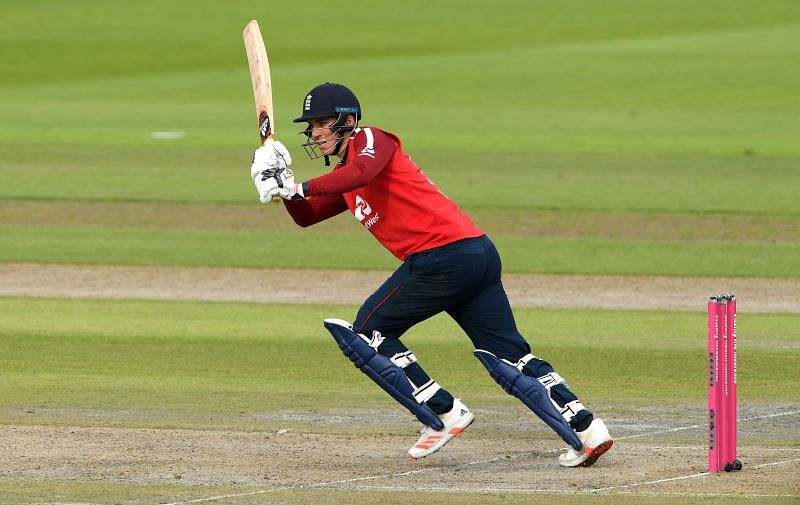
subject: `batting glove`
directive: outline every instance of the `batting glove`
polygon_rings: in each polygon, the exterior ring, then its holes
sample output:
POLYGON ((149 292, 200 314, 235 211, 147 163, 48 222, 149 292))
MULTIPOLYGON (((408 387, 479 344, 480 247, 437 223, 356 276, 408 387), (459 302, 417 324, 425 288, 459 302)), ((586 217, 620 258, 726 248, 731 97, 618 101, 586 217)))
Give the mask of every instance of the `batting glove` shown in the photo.
MULTIPOLYGON (((253 161, 253 165, 258 165, 262 167, 261 170, 271 167, 282 166, 289 166, 292 162, 291 156, 285 146, 279 141, 272 139, 267 139, 265 143, 254 152, 253 161)), ((252 173, 253 177, 255 177, 255 173, 252 173)))
POLYGON ((294 181, 294 175, 290 168, 284 167, 271 167, 257 174, 255 181, 256 187, 262 203, 268 203, 275 195, 280 195, 282 191, 295 186, 294 181))
POLYGON ((251 175, 262 203, 268 203, 285 185, 293 185, 294 181, 293 173, 288 167, 291 163, 291 157, 284 145, 278 141, 269 138, 263 146, 255 151, 251 168, 251 175))

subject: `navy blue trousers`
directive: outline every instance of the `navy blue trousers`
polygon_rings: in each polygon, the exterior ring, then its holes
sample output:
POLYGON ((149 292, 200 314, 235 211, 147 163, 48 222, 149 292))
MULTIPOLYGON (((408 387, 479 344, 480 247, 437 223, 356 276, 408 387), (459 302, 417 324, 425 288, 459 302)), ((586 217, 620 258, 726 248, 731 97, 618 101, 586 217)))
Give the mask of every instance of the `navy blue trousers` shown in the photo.
MULTIPOLYGON (((470 338, 475 348, 486 350, 513 363, 531 352, 530 346, 518 330, 508 299, 501 282, 501 260, 495 246, 487 236, 463 240, 441 247, 410 255, 396 271, 365 302, 360 309, 353 325, 355 331, 369 336, 377 329, 385 339, 377 351, 388 358, 409 350, 399 339, 410 327, 439 313, 446 312, 454 319, 470 338)), ((452 409, 453 396, 443 388, 426 402, 438 415, 452 409)), ((522 372, 535 378, 541 377, 553 371, 549 363, 536 357, 525 365, 522 372)), ((411 382, 418 386, 426 383, 431 379, 417 361, 404 369, 411 382)), ((562 407, 576 398, 563 383, 551 389, 552 398, 562 407)), ((571 420, 573 426, 590 414, 585 410, 571 420)))

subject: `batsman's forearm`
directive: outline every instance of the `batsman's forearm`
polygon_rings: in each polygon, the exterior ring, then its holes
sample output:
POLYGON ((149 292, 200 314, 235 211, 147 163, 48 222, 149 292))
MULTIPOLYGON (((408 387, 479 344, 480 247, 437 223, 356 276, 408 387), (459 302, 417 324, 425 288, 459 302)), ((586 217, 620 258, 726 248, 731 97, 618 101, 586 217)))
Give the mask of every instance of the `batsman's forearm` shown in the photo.
POLYGON ((347 205, 342 195, 327 195, 313 198, 309 200, 299 200, 295 201, 283 200, 285 207, 295 223, 302 227, 307 227, 325 220, 347 210, 347 205))

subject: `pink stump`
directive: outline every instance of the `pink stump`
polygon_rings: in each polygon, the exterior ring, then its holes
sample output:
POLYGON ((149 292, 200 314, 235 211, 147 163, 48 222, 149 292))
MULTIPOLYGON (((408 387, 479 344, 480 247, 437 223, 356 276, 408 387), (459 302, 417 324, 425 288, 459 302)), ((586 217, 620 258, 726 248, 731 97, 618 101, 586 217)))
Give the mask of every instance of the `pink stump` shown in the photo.
POLYGON ((730 430, 730 415, 729 388, 732 377, 729 376, 730 357, 728 353, 729 341, 729 331, 727 313, 727 295, 720 295, 717 305, 717 313, 720 326, 719 364, 720 382, 718 388, 718 416, 719 436, 717 440, 719 445, 719 469, 724 469, 730 458, 729 450, 730 430))
POLYGON ((708 312, 708 446, 709 472, 739 470, 742 466, 737 457, 737 377, 736 354, 736 299, 732 294, 712 295, 707 306, 708 312))
POLYGON ((729 334, 727 340, 726 350, 727 360, 727 370, 726 374, 728 378, 726 404, 726 410, 727 414, 725 435, 726 455, 724 462, 724 468, 727 470, 734 467, 734 463, 737 455, 737 378, 736 355, 736 298, 731 294, 727 306, 726 317, 728 330, 729 334))
POLYGON ((708 312, 708 450, 709 472, 719 472, 719 428, 717 420, 718 416, 719 360, 719 323, 718 306, 716 297, 712 296, 707 306, 708 312))

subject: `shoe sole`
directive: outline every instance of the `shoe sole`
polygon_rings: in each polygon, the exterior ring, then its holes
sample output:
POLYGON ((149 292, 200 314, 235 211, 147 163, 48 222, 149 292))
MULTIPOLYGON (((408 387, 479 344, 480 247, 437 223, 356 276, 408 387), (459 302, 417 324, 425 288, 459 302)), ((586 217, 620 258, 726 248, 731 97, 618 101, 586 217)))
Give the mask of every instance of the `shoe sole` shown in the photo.
POLYGON ((451 429, 448 433, 449 437, 448 437, 439 445, 436 448, 425 454, 418 457, 412 456, 409 452, 408 459, 414 461, 428 456, 438 451, 448 443, 456 436, 461 433, 469 427, 474 421, 474 416, 465 426, 461 427, 455 427, 451 429))
POLYGON ((575 466, 578 467, 587 467, 591 466, 605 453, 611 448, 613 444, 613 440, 609 440, 602 443, 593 449, 588 455, 587 459, 581 463, 575 466))

